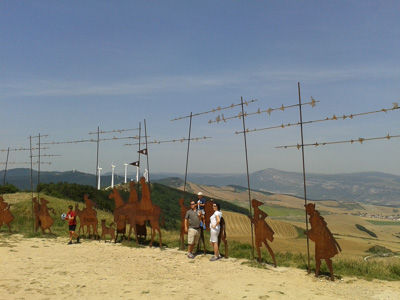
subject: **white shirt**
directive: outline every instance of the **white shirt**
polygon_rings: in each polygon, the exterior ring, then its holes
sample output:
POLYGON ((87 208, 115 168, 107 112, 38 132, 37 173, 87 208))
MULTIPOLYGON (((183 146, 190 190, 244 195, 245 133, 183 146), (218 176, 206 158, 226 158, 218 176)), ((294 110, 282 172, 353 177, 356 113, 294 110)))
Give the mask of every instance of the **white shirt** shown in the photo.
POLYGON ((219 224, 214 228, 211 226, 215 226, 217 223, 217 215, 218 215, 220 220, 221 220, 222 214, 222 212, 217 210, 218 211, 215 211, 213 215, 210 218, 210 228, 214 230, 219 231, 220 229, 220 224, 219 224))

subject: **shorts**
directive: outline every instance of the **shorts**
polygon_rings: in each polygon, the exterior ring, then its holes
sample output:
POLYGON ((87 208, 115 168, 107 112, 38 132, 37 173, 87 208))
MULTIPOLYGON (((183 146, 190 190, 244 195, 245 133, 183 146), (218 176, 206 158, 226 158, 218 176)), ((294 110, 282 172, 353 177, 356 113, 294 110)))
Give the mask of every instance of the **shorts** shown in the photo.
POLYGON ((188 235, 188 243, 189 245, 196 244, 198 243, 200 236, 200 229, 189 228, 188 235))
POLYGON ((69 231, 75 231, 76 229, 76 224, 74 225, 69 225, 69 231))
POLYGON ((218 241, 218 237, 220 232, 220 230, 216 230, 212 228, 210 228, 210 242, 215 243, 219 242, 218 241))
POLYGON ((205 215, 205 210, 203 209, 198 210, 200 211, 202 215, 205 215))

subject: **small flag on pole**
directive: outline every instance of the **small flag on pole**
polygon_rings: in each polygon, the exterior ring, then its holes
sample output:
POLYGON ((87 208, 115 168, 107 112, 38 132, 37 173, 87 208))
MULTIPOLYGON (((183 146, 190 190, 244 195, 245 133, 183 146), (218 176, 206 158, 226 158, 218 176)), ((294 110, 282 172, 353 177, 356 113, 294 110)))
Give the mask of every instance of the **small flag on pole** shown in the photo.
POLYGON ((134 162, 130 163, 130 165, 139 167, 139 161, 134 162))
POLYGON ((147 149, 146 147, 145 149, 143 149, 139 151, 138 152, 138 153, 146 155, 148 154, 147 149))

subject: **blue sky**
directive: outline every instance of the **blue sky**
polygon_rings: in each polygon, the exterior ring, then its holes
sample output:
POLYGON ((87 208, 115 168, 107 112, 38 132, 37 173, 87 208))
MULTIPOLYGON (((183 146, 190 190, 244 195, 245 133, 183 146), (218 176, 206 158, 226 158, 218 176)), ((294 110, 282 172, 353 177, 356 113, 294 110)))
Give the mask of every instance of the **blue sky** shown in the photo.
MULTIPOLYGON (((80 1, 0 1, 0 149, 29 147, 29 136, 46 135, 41 142, 60 142, 96 138, 88 133, 98 130, 135 129, 146 122, 148 141, 165 141, 188 137, 189 119, 170 121, 175 118, 240 103, 241 96, 246 101, 258 99, 244 109, 249 113, 298 103, 298 81, 301 85, 302 102, 309 102, 312 97, 319 101, 315 107, 303 106, 303 121, 307 121, 390 108, 400 101, 400 2, 395 1, 80 1)), ((243 135, 234 134, 243 129, 241 119, 209 124, 219 113, 193 117, 191 137, 211 137, 211 139, 191 142, 188 173, 246 173, 243 135)), ((400 138, 393 139, 305 148, 306 171, 314 173, 344 173, 366 171, 386 172, 400 175, 400 138)), ((340 141, 400 134, 400 110, 349 119, 323 122, 304 125, 304 143, 340 141)), ((300 144, 300 127, 294 127, 247 133, 249 172, 270 168, 302 172, 301 152, 295 148, 279 149, 275 146, 300 144)), ((95 173, 97 143, 51 145, 41 154, 60 155, 41 159, 52 164, 40 166, 42 170, 57 171, 76 170, 95 173)), ((150 172, 185 172, 187 143, 148 144, 150 172)), ((100 165, 105 173, 111 170, 111 164, 116 165, 116 173, 124 174, 123 163, 136 161, 138 146, 123 146, 134 141, 117 140, 100 142, 100 165)), ((300 121, 298 108, 246 117, 246 128, 264 128, 300 121)), ((29 162, 29 151, 10 151, 9 162, 29 162)), ((101 138, 124 137, 138 134, 134 131, 118 134, 103 134, 101 138)), ((225 117, 237 115, 241 110, 237 107, 223 111, 225 117)), ((6 151, 0 151, 0 162, 6 162, 6 151)), ((29 167, 12 163, 8 168, 29 167)))

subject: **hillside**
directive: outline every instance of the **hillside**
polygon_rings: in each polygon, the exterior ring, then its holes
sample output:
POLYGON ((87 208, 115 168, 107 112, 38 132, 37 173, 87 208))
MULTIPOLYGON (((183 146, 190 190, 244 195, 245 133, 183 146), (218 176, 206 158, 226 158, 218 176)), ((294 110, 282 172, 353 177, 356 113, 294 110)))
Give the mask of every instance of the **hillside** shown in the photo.
MULTIPOLYGON (((366 172, 364 173, 336 174, 316 174, 310 173, 306 174, 307 184, 307 198, 314 200, 333 200, 349 202, 356 202, 386 206, 400 207, 400 176, 376 172, 366 172)), ((303 175, 299 173, 282 171, 274 169, 265 169, 250 174, 251 189, 278 194, 288 194, 300 197, 304 197, 303 182, 303 175)), ((228 186, 235 187, 247 187, 247 178, 245 174, 195 174, 188 174, 188 182, 204 185, 222 187, 228 186)), ((92 174, 77 172, 45 172, 40 173, 41 182, 45 183, 54 182, 65 182, 96 186, 96 177, 92 174)), ((11 169, 7 171, 6 182, 14 185, 23 190, 30 190, 30 169, 11 169)), ((160 180, 175 181, 175 183, 164 183, 173 187, 182 185, 184 176, 180 174, 164 174, 151 174, 151 182, 156 182, 160 180)), ((111 175, 101 175, 101 186, 106 187, 111 184, 111 175)), ((35 189, 37 181, 37 172, 33 170, 33 183, 35 189)), ((115 175, 115 184, 123 183, 123 178, 115 175)), ((5 175, 3 169, 0 173, 0 179, 5 175)))
MULTIPOLYGON (((343 251, 339 256, 367 256, 367 250, 374 246, 384 247, 394 252, 400 252, 400 222, 391 221, 387 217, 395 215, 400 217, 399 210, 395 208, 355 203, 350 204, 345 202, 333 201, 320 201, 315 204, 317 209, 325 219, 329 228, 341 246, 343 251), (374 233, 376 237, 372 236, 367 232, 374 233)), ((271 195, 261 192, 252 192, 251 196, 266 204, 260 207, 269 215, 266 221, 275 233, 274 240, 270 245, 274 251, 285 252, 306 253, 307 249, 306 239, 302 236, 306 228, 304 206, 304 200, 299 198, 287 195, 271 195)), ((226 187, 222 188, 198 185, 192 183, 188 183, 190 191, 186 194, 186 205, 197 196, 191 192, 202 191, 207 199, 212 198, 221 204, 221 209, 226 222, 227 237, 230 244, 235 241, 252 243, 251 226, 248 216, 248 192, 234 187, 226 187)), ((180 225, 180 208, 178 202, 182 194, 182 190, 169 187, 155 182, 152 186, 152 201, 161 207, 166 221, 165 229, 178 229, 180 225)), ((15 194, 5 194, 4 199, 11 204, 12 211, 20 218, 25 215, 30 219, 29 205, 22 208, 17 204, 22 201, 30 202, 30 193, 19 193, 15 194)), ((89 196, 94 200, 100 203, 103 201, 110 202, 107 195, 110 193, 106 190, 104 196, 98 195, 89 196), (95 197, 106 197, 102 200, 95 197)), ((128 198, 127 186, 121 185, 121 194, 126 202, 128 198)), ((67 203, 55 206, 57 215, 65 211, 67 203)), ((50 207, 54 207, 59 198, 44 196, 50 200, 50 207)), ((16 220, 12 230, 16 230, 21 222, 16 220)), ((57 184, 60 190, 71 190, 71 186, 67 189, 63 188, 64 185, 57 184)), ((80 203, 84 197, 74 193, 80 203)), ((61 223, 57 219, 58 228, 63 228, 61 223)), ((0 232, 6 232, 6 227, 1 227, 0 232)), ((311 243, 311 252, 313 252, 313 243, 311 243)))
MULTIPOLYGON (((96 203, 97 208, 105 211, 112 212, 115 206, 113 201, 109 199, 110 190, 98 190, 91 186, 81 185, 70 183, 49 183, 40 185, 42 197, 47 197, 47 195, 59 198, 63 198, 77 202, 83 202, 84 195, 88 194, 90 199, 96 203)), ((180 190, 157 183, 151 183, 151 197, 152 203, 158 205, 161 209, 165 218, 165 229, 176 229, 180 228, 180 212, 179 199, 183 196, 180 190)), ((214 198, 214 201, 220 204, 227 211, 236 212, 248 215, 248 210, 244 208, 218 198, 214 198)), ((129 198, 129 184, 123 184, 115 186, 120 190, 120 194, 126 203, 129 198)), ((185 198, 185 205, 189 205, 191 199, 197 199, 197 196, 191 193, 186 193, 185 198)), ((3 197, 6 199, 12 199, 15 203, 15 198, 14 194, 10 194, 3 197)), ((141 194, 141 190, 139 185, 138 190, 138 197, 140 200, 141 194)), ((17 193, 16 195, 25 194, 23 193, 17 193)))
MULTIPOLYGON (((400 251, 400 221, 392 221, 396 218, 400 220, 400 212, 398 208, 353 202, 337 201, 333 200, 325 201, 309 201, 316 203, 316 208, 326 220, 329 228, 343 249, 342 255, 357 256, 363 256, 370 247, 376 245, 383 246, 395 252, 400 251), (367 231, 377 234, 376 238, 368 234, 367 231), (355 225, 359 225, 367 230, 361 230, 355 225)), ((304 199, 287 195, 266 193, 259 191, 251 191, 251 197, 265 203, 261 208, 270 216, 265 220, 275 232, 275 239, 271 246, 275 251, 299 251, 305 253, 307 248, 306 239, 298 237, 306 228, 304 205, 304 199)), ((247 189, 229 186, 220 187, 195 184, 189 181, 186 188, 191 192, 199 191, 211 198, 228 199, 232 203, 249 208, 249 199, 247 189)), ((244 215, 226 212, 224 216, 227 222, 227 233, 230 240, 237 240, 243 242, 251 243, 251 233, 249 219, 244 215)), ((175 179, 170 182, 182 190, 183 182, 175 179)), ((165 184, 169 181, 164 179, 165 184)))

